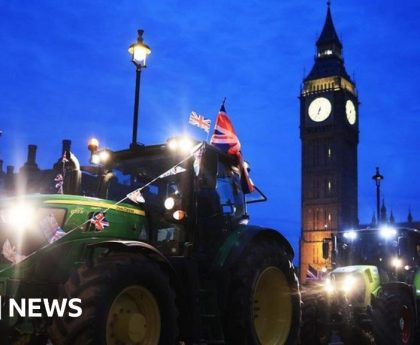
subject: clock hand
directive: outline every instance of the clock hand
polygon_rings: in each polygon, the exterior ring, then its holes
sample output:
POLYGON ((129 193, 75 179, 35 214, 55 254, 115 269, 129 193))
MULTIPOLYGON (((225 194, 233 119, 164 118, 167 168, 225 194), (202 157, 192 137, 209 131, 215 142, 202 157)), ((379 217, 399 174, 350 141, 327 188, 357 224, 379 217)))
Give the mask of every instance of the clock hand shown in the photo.
POLYGON ((318 116, 321 110, 321 107, 319 107, 317 115, 318 113, 318 116))

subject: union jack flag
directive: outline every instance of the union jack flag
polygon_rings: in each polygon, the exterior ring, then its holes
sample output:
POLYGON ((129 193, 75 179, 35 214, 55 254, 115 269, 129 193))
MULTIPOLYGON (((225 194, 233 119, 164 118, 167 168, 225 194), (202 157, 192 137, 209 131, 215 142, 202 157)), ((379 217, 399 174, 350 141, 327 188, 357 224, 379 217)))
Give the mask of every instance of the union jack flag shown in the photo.
POLYGON ((211 120, 209 119, 203 118, 205 117, 196 113, 197 112, 192 111, 189 118, 189 122, 190 124, 198 127, 205 130, 208 134, 210 129, 211 124, 211 120))
POLYGON ((105 227, 109 227, 109 223, 105 217, 105 214, 102 212, 98 212, 90 219, 90 223, 93 224, 94 224, 96 230, 100 232, 100 231, 104 230, 105 227))
POLYGON ((236 134, 231 121, 227 115, 225 109, 224 105, 222 105, 217 117, 214 133, 209 142, 229 154, 236 155, 240 153, 241 145, 239 140, 236 134))
POLYGON ((234 155, 238 157, 241 174, 241 182, 244 193, 249 193, 253 192, 254 188, 253 183, 250 178, 241 153, 241 145, 239 140, 236 134, 231 121, 227 115, 225 108, 223 103, 217 117, 216 124, 213 136, 211 138, 210 143, 221 149, 223 151, 229 154, 234 155))

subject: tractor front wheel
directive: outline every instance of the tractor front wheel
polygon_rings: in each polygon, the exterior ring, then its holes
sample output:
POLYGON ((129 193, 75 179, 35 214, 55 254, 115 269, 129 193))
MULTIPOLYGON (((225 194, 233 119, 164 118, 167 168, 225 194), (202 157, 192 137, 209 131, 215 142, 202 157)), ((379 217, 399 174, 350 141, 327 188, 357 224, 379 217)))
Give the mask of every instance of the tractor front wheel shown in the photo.
POLYGON ((175 344, 178 333, 177 324, 177 311, 174 292, 171 288, 169 280, 158 264, 143 256, 129 253, 112 253, 99 258, 92 267, 83 266, 73 273, 64 286, 62 298, 81 298, 83 314, 78 318, 71 318, 67 317, 54 320, 50 330, 50 336, 54 345, 86 344, 109 345, 162 345, 175 344))
POLYGON ((232 270, 232 280, 225 320, 225 330, 226 344, 231 345, 237 344, 246 345, 272 345, 295 344, 298 338, 300 317, 300 296, 297 278, 293 266, 285 249, 274 241, 260 241, 252 243, 243 256, 234 266, 232 270))

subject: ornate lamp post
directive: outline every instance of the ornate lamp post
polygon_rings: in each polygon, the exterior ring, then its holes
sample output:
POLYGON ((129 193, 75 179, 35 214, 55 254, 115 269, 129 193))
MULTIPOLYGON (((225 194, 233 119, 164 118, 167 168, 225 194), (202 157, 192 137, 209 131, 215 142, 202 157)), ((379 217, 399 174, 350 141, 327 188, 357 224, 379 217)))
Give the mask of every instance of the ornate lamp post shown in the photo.
POLYGON ((144 30, 138 30, 138 36, 137 41, 129 46, 128 52, 131 54, 133 63, 136 67, 136 83, 135 90, 134 113, 133 117, 132 140, 131 147, 137 146, 138 117, 139 109, 140 85, 140 81, 141 73, 142 69, 146 67, 146 60, 147 56, 151 53, 151 49, 148 45, 143 42, 143 36, 144 30))
POLYGON ((380 174, 379 169, 379 167, 376 167, 376 174, 371 178, 375 181, 376 187, 376 192, 377 216, 377 221, 378 225, 380 221, 380 188, 381 180, 385 179, 384 178, 384 176, 380 174))

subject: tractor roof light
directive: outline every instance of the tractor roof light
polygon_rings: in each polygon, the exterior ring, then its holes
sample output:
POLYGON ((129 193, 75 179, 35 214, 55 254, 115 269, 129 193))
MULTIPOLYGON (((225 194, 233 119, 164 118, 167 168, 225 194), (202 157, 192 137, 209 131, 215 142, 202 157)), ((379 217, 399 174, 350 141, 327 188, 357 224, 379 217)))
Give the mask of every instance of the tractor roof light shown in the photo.
POLYGON ((385 225, 380 228, 379 229, 379 235, 386 240, 388 240, 394 238, 397 234, 397 230, 391 226, 385 225))
POLYGON ((91 159, 91 163, 95 165, 99 165, 101 160, 100 157, 100 155, 96 153, 94 153, 93 155, 92 153, 91 159))
POLYGON ((194 147, 194 141, 190 138, 187 136, 183 136, 181 137, 173 137, 168 139, 167 142, 167 146, 170 151, 175 151, 180 152, 184 154, 188 154, 192 152, 194 147))
POLYGON ((344 232, 343 237, 348 240, 353 241, 356 239, 357 239, 358 235, 356 231, 352 230, 344 232))
POLYGON ((111 151, 105 149, 96 152, 91 155, 91 157, 90 162, 95 165, 104 165, 110 160, 111 156, 111 151))
POLYGON ((101 150, 98 155, 99 155, 100 163, 104 164, 109 161, 109 160, 111 156, 111 154, 109 150, 101 150))

